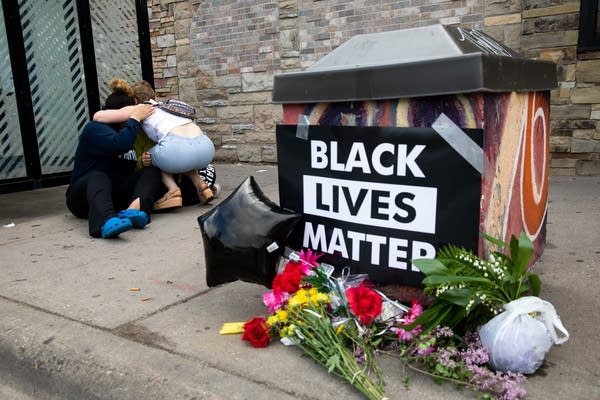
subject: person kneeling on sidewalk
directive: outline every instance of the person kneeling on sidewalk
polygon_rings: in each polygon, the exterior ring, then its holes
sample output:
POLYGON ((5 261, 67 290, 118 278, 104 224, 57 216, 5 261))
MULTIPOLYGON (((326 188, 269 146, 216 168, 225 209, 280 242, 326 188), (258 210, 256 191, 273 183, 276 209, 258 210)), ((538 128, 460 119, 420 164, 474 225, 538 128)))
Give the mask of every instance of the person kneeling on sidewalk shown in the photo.
MULTIPOLYGON (((67 207, 75 217, 88 219, 89 234, 93 237, 113 238, 132 228, 142 229, 149 223, 153 205, 161 184, 161 170, 152 166, 135 171, 135 164, 120 157, 124 153, 132 149, 141 122, 155 111, 153 106, 141 104, 137 106, 128 120, 121 124, 113 125, 91 121, 85 125, 80 136, 74 160, 74 167, 66 194, 67 207)), ((106 100, 106 108, 118 109, 126 105, 136 104, 133 94, 114 89, 112 94, 106 100)))
MULTIPOLYGON (((153 211, 160 212, 195 204, 201 203, 203 199, 199 198, 198 191, 194 183, 189 177, 184 174, 177 174, 173 177, 176 184, 169 189, 164 184, 158 200, 153 204, 153 211)), ((152 165, 152 158, 149 150, 157 144, 150 139, 142 129, 138 133, 136 140, 134 144, 134 149, 129 156, 131 160, 136 160, 136 168, 140 168, 152 165)), ((213 163, 208 163, 205 168, 198 169, 198 173, 200 177, 208 186, 212 192, 213 198, 217 197, 221 191, 221 187, 216 181, 216 171, 213 163)), ((142 103, 150 101, 156 98, 156 93, 149 82, 142 80, 132 85, 133 92, 138 103, 142 103)))

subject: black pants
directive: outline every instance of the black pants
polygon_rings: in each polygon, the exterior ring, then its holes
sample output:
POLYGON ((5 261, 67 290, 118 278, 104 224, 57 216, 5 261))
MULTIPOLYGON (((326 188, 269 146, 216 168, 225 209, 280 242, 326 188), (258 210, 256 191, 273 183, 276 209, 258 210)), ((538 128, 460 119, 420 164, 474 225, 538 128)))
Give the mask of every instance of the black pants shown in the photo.
POLYGON ((140 198, 141 210, 150 216, 153 204, 161 187, 160 172, 158 168, 152 166, 143 168, 134 174, 127 176, 111 176, 103 172, 95 171, 79 179, 68 188, 66 198, 68 208, 74 216, 81 218, 88 218, 89 234, 94 237, 100 237, 103 224, 109 219, 116 216, 118 210, 126 209, 133 200, 140 198))

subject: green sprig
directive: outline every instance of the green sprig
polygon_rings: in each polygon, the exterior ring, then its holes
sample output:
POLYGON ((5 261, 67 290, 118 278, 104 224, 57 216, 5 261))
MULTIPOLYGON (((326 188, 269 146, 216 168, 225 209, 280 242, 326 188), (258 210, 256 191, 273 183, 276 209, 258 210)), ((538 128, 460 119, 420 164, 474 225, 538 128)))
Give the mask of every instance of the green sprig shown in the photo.
POLYGON ((325 309, 299 308, 289 310, 288 319, 294 326, 294 333, 298 345, 303 351, 317 362, 327 368, 328 372, 337 375, 354 386, 369 399, 376 400, 387 399, 384 392, 382 374, 373 357, 374 352, 368 339, 364 340, 360 338, 356 331, 349 329, 344 329, 338 333, 332 325, 325 309), (364 352, 365 358, 364 364, 360 365, 350 348, 359 347, 364 352), (371 380, 370 373, 375 375, 376 381, 371 380))
POLYGON ((427 332, 439 324, 454 328, 463 323, 466 328, 472 328, 488 320, 494 315, 501 311, 503 305, 528 294, 538 296, 541 288, 541 282, 538 276, 528 271, 529 263, 533 253, 533 244, 525 233, 521 233, 518 239, 513 235, 509 244, 484 234, 484 238, 494 244, 500 249, 509 249, 508 255, 497 251, 492 253, 489 259, 482 259, 466 249, 452 245, 447 245, 442 248, 435 259, 417 259, 411 261, 427 276, 423 279, 424 291, 436 297, 432 306, 425 310, 411 327, 422 325, 427 332))

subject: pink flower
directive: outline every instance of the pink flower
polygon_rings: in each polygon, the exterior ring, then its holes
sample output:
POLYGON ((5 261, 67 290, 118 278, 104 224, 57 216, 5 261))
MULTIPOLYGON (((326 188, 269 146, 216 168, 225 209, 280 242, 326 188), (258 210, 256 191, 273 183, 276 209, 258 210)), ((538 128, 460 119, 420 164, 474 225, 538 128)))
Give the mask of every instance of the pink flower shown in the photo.
POLYGON ((411 303, 411 307, 409 311, 409 317, 412 321, 413 322, 417 317, 421 315, 423 308, 421 304, 419 303, 417 299, 413 299, 411 303))
MULTIPOLYGON (((421 304, 415 299, 413 299, 410 310, 405 314, 405 317, 400 320, 403 326, 410 325, 415 322, 417 318, 422 312, 423 309, 421 304)), ((399 340, 407 342, 412 340, 415 336, 420 334, 422 331, 422 327, 423 326, 419 325, 411 330, 406 330, 400 327, 395 327, 390 329, 397 335, 399 340)))
POLYGON ((301 249, 299 255, 303 270, 304 275, 308 275, 313 268, 318 266, 318 259, 324 254, 314 252, 310 249, 305 250, 301 249))
POLYGON ((389 329, 397 336, 399 340, 403 342, 407 342, 412 340, 414 335, 413 335, 412 331, 407 331, 401 328, 393 327, 389 329))
POLYGON ((283 307, 283 306, 287 301, 290 297, 290 294, 286 292, 275 292, 272 290, 263 293, 263 302, 267 307, 270 314, 272 314, 283 307))
POLYGON ((436 351, 436 348, 432 346, 421 348, 420 346, 417 350, 417 354, 422 355, 427 355, 432 353, 436 351))

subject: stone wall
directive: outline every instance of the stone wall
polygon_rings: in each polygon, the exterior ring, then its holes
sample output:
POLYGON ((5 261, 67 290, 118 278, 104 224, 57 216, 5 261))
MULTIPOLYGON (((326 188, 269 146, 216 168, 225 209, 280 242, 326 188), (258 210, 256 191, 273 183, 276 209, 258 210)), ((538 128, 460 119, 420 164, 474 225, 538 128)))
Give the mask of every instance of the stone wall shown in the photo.
POLYGON ((155 85, 160 97, 178 97, 194 105, 198 112, 198 122, 217 146, 217 160, 231 162, 271 163, 277 161, 275 145, 275 125, 282 120, 281 106, 270 103, 274 74, 304 69, 351 37, 360 34, 401 29, 438 23, 480 29, 527 57, 553 60, 558 66, 560 87, 552 92, 551 173, 565 175, 600 175, 600 52, 580 54, 576 52, 579 18, 579 1, 559 0, 497 0, 491 1, 469 0, 383 0, 376 2, 365 0, 243 0, 227 2, 216 0, 148 0, 155 85))
POLYGON ((484 31, 527 57, 554 61, 557 64, 559 87, 551 92, 551 149, 552 153, 551 174, 558 175, 600 175, 600 51, 595 52, 577 53, 580 2, 571 0, 515 0, 511 1, 494 1, 485 9, 484 31))

